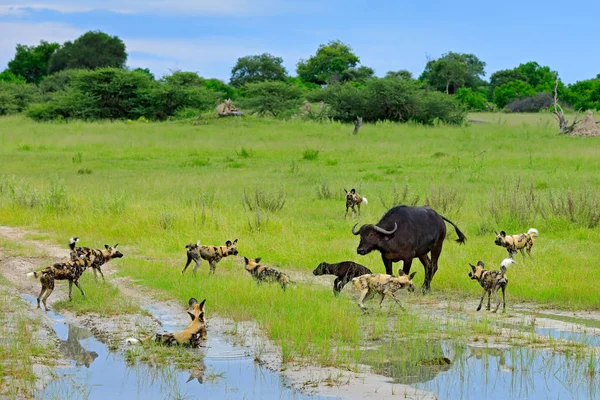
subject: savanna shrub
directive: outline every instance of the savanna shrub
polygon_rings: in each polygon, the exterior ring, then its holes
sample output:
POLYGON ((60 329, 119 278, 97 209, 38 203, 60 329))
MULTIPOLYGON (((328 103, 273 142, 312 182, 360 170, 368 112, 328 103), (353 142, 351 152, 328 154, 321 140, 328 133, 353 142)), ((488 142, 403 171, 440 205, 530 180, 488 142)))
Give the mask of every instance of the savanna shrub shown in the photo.
POLYGON ((30 104, 40 99, 39 91, 35 85, 0 81, 0 115, 4 115, 21 112, 24 109, 30 104))
POLYGON ((459 88, 456 93, 456 98, 467 110, 472 111, 484 111, 488 109, 486 96, 482 93, 473 91, 471 88, 459 88))
POLYGON ((513 100, 505 106, 504 110, 510 112, 537 112, 541 110, 546 109, 554 104, 554 99, 552 95, 548 93, 538 93, 532 96, 520 99, 513 100))
POLYGON ((428 125, 432 125, 436 119, 447 124, 462 124, 466 116, 466 112, 455 98, 447 94, 435 91, 427 92, 420 96, 417 105, 417 109, 413 119, 419 122, 428 125))
POLYGON ((382 79, 371 79, 366 82, 365 87, 367 104, 366 102, 367 111, 365 115, 367 119, 372 121, 381 120, 404 121, 411 119, 415 114, 418 107, 418 95, 421 91, 420 84, 414 80, 408 80, 397 77, 387 77, 382 79))
POLYGON ((323 100, 329 105, 329 116, 335 120, 344 121, 354 121, 357 116, 364 116, 366 113, 368 99, 364 89, 360 89, 348 83, 344 84, 333 84, 324 89, 322 95, 323 100))
POLYGON ((246 97, 242 102, 242 107, 248 108, 258 115, 271 115, 275 117, 286 117, 298 112, 303 100, 303 93, 300 88, 284 82, 274 81, 263 81, 265 82, 250 83, 245 86, 245 91, 246 97))

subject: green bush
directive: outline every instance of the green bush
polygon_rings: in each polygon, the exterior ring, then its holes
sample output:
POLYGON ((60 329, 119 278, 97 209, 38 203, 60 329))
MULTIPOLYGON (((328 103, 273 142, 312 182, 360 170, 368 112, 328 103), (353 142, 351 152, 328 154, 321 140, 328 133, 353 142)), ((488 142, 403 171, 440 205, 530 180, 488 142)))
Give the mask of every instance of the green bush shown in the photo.
POLYGON ((535 88, 529 84, 525 82, 517 80, 507 83, 495 88, 493 95, 493 102, 500 108, 504 108, 507 104, 513 100, 527 97, 532 96, 537 93, 536 92, 535 88))
POLYGON ((250 83, 245 86, 246 99, 242 102, 242 106, 259 115, 271 115, 275 117, 286 117, 298 112, 303 100, 303 93, 301 89, 297 87, 283 82, 275 81, 263 81, 265 82, 250 83))
POLYGON ((430 91, 420 97, 417 104, 417 109, 414 118, 417 121, 427 125, 432 125, 436 119, 448 124, 462 124, 466 116, 466 113, 457 99, 449 95, 435 91, 430 91))
POLYGON ((365 115, 366 119, 373 121, 378 120, 407 121, 414 115, 417 109, 418 95, 421 91, 419 82, 412 80, 408 80, 397 77, 388 77, 381 79, 372 79, 367 81, 365 90, 367 94, 366 101, 367 111, 365 115))
POLYGON ((323 100, 328 104, 329 112, 329 116, 333 119, 346 122, 356 120, 357 116, 364 116, 366 112, 367 94, 364 89, 360 89, 348 83, 343 84, 333 84, 324 89, 322 95, 323 100))
POLYGON ((470 88, 459 88, 456 93, 456 98, 467 110, 472 111, 484 111, 488 109, 486 96, 483 93, 474 91, 470 88))
POLYGON ((28 84, 0 81, 0 115, 5 115, 14 113, 18 113, 25 109, 28 105, 34 102, 39 101, 40 97, 40 93, 36 86, 32 84, 28 84))

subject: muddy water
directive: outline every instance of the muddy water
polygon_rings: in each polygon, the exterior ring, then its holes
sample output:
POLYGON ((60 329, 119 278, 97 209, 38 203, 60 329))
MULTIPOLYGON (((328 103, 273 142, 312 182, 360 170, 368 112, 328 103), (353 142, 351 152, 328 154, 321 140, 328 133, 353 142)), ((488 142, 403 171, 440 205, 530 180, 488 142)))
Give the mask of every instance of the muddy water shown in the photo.
POLYGON ((536 350, 528 348, 486 348, 482 342, 470 345, 447 343, 428 343, 425 349, 414 352, 417 344, 403 343, 386 345, 385 357, 381 351, 364 352, 362 362, 372 366, 377 372, 390 378, 391 382, 409 384, 415 387, 436 393, 439 399, 502 399, 600 399, 600 381, 598 356, 592 359, 590 368, 590 358, 578 358, 574 355, 569 355, 536 350))
MULTIPOLYGON (((143 363, 128 365, 121 354, 110 351, 106 345, 95 338, 88 329, 68 324, 63 317, 50 310, 47 315, 54 320, 53 328, 60 341, 59 349, 65 358, 71 360, 71 366, 57 371, 57 378, 40 393, 39 397, 46 399, 84 398, 89 399, 229 399, 319 399, 324 397, 308 396, 288 387, 281 376, 256 364, 248 349, 234 346, 216 332, 211 332, 205 348, 189 350, 204 352, 203 361, 195 369, 183 371, 172 367, 155 368, 143 363)), ((166 331, 181 329, 175 321, 171 321, 167 314, 161 314, 159 308, 150 306, 148 310, 161 322, 166 331)), ((35 304, 36 299, 26 294, 25 299, 35 304)))

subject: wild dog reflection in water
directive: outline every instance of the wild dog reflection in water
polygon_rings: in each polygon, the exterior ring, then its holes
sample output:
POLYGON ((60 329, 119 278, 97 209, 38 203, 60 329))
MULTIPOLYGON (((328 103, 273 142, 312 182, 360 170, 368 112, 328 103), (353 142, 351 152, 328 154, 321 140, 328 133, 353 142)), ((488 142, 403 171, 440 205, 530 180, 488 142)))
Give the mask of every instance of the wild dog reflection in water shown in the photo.
POLYGON ((75 361, 76 366, 80 366, 84 365, 88 368, 99 355, 95 352, 86 350, 80 343, 81 340, 93 337, 92 333, 89 330, 70 325, 68 327, 68 333, 67 340, 60 340, 59 351, 67 357, 75 361))

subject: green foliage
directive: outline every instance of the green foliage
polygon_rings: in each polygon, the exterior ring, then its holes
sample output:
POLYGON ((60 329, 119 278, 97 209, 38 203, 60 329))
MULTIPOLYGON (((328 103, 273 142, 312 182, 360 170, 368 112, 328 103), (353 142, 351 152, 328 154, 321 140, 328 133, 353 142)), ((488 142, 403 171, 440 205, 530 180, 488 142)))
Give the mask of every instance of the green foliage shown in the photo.
POLYGON ((485 111, 487 108, 487 97, 483 93, 474 91, 470 88, 459 88, 456 93, 456 98, 467 110, 472 111, 485 111))
POLYGON ((73 80, 83 70, 68 69, 53 74, 46 77, 40 82, 38 86, 41 92, 45 94, 53 93, 63 91, 67 89, 71 84, 73 80))
POLYGON ((48 64, 51 57, 59 47, 59 44, 40 41, 40 44, 36 46, 28 46, 17 44, 16 49, 16 53, 14 57, 8 64, 8 70, 17 76, 21 76, 29 83, 39 83, 48 73, 48 64))
POLYGON ((188 71, 176 71, 169 75, 163 77, 162 80, 167 84, 184 87, 187 86, 194 86, 199 87, 203 85, 203 80, 197 73, 188 71))
POLYGON ((412 74, 410 71, 406 70, 400 70, 396 71, 389 71, 387 72, 385 77, 388 78, 397 78, 407 80, 412 80, 413 78, 412 74))
POLYGON ((498 87, 511 82, 516 81, 520 81, 527 82, 526 78, 523 74, 518 68, 513 68, 515 69, 500 70, 493 73, 490 77, 490 85, 492 92, 498 87))
POLYGON ((456 98, 440 92, 434 91, 430 91, 419 97, 415 115, 412 119, 427 125, 433 125, 436 120, 438 120, 448 124, 459 125, 463 123, 466 116, 466 113, 456 98))
POLYGON ((301 80, 305 82, 309 82, 321 85, 341 80, 342 75, 351 68, 355 67, 361 61, 352 51, 350 47, 338 40, 334 41, 330 41, 327 45, 320 45, 315 55, 306 60, 300 60, 297 65, 297 73, 301 80))
POLYGON ((238 98, 239 95, 238 90, 228 85, 222 81, 214 78, 209 79, 205 79, 203 83, 206 88, 221 95, 221 99, 225 98, 234 99, 238 98))
POLYGON ((498 107, 502 108, 512 100, 531 96, 536 93, 536 89, 528 83, 521 81, 517 80, 502 85, 498 87, 494 90, 493 97, 493 101, 498 107))
POLYGON ((351 68, 343 72, 340 80, 343 82, 357 82, 363 84, 365 83, 367 79, 374 77, 374 71, 371 67, 361 66, 357 68, 351 68))
POLYGON ((260 115, 271 115, 275 117, 283 117, 298 110, 302 103, 303 99, 303 94, 301 89, 288 83, 273 81, 263 81, 265 82, 250 83, 245 86, 247 98, 244 103, 245 107, 260 115))
POLYGON ((575 109, 581 109, 586 110, 591 109, 596 110, 600 110, 600 77, 596 78, 577 82, 575 84, 569 85, 568 89, 562 98, 575 109))
POLYGON ((136 68, 132 71, 141 72, 147 74, 151 80, 155 80, 155 77, 153 73, 147 68, 136 68))
POLYGON ((0 82, 4 82, 21 84, 26 83, 26 79, 19 75, 15 75, 13 72, 8 69, 6 69, 1 73, 0 74, 0 82))
POLYGON ((94 69, 106 67, 124 68, 127 58, 127 54, 125 50, 125 45, 121 39, 116 36, 111 36, 105 33, 98 31, 89 31, 72 42, 66 42, 51 55, 48 64, 48 72, 51 74, 66 69, 94 69))
POLYGON ((203 86, 181 86, 165 82, 159 85, 155 85, 148 96, 150 105, 148 114, 151 118, 161 120, 176 115, 178 110, 191 109, 198 111, 205 111, 214 108, 217 104, 219 96, 218 92, 211 91, 203 86))
POLYGON ((457 90, 463 86, 473 88, 480 86, 482 81, 481 77, 485 75, 485 70, 486 63, 478 59, 475 55, 450 52, 443 55, 438 60, 431 60, 427 63, 424 71, 419 79, 426 82, 438 91, 442 91, 448 94, 454 94, 457 90))
POLYGON ((24 109, 31 103, 39 99, 39 91, 35 85, 22 83, 6 82, 0 81, 0 115, 7 115, 21 112, 24 109))
POLYGON ((234 87, 239 88, 249 83, 255 83, 265 81, 285 81, 287 77, 287 70, 282 66, 283 60, 281 57, 275 57, 268 53, 264 53, 260 55, 251 55, 239 58, 232 70, 231 74, 230 85, 234 87))
POLYGON ((322 91, 322 98, 329 107, 329 113, 330 117, 336 120, 348 122, 355 120, 357 116, 365 115, 366 111, 366 105, 368 100, 366 91, 347 83, 345 84, 336 84, 330 85, 322 91))

